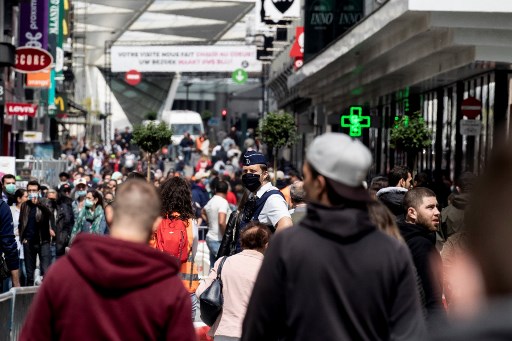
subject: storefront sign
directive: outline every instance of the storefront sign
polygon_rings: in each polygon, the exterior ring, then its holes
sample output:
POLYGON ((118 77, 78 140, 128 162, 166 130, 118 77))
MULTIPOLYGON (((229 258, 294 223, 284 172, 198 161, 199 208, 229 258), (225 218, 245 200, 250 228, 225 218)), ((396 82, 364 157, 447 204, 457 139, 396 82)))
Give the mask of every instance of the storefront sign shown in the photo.
POLYGON ((43 138, 43 134, 42 132, 34 131, 24 131, 22 135, 22 142, 27 143, 40 143, 44 142, 43 138))
POLYGON ((329 44, 344 33, 362 19, 364 15, 363 0, 305 0, 305 39, 304 52, 306 61, 321 51, 329 44))
POLYGON ((301 59, 304 55, 304 27, 300 26, 301 27, 296 27, 296 31, 295 38, 294 42, 290 51, 290 57, 295 58, 300 57, 301 59))
POLYGON ((3 105, 5 102, 5 83, 3 79, 0 79, 0 105, 3 105))
POLYGON ((20 23, 19 46, 26 46, 46 49, 48 46, 48 27, 49 29, 48 21, 49 17, 48 12, 48 0, 20 0, 20 18, 19 23, 20 23))
POLYGON ((350 107, 350 114, 341 116, 341 126, 345 128, 350 128, 349 135, 353 137, 358 137, 362 135, 362 128, 370 128, 370 116, 362 116, 363 108, 358 106, 350 107))
POLYGON ((24 116, 35 117, 37 113, 37 108, 39 107, 35 104, 19 103, 9 103, 9 102, 5 104, 6 111, 8 115, 13 115, 24 116))
POLYGON ((39 48, 29 47, 18 47, 16 50, 15 65, 14 67, 16 71, 24 73, 34 72, 38 72, 46 69, 50 67, 53 61, 52 56, 45 50, 39 48))
POLYGON ((45 70, 40 72, 32 73, 27 74, 26 81, 26 87, 33 88, 49 88, 50 84, 50 72, 49 70, 45 70))
POLYGON ((140 72, 231 72, 239 68, 243 68, 248 72, 261 72, 261 63, 256 58, 256 46, 222 46, 216 45, 214 46, 113 46, 111 50, 111 63, 113 72, 126 72, 130 70, 136 70, 140 72))
POLYGON ((271 24, 277 24, 284 20, 289 20, 295 18, 300 18, 301 6, 301 0, 261 0, 263 4, 263 16, 266 23, 271 24))

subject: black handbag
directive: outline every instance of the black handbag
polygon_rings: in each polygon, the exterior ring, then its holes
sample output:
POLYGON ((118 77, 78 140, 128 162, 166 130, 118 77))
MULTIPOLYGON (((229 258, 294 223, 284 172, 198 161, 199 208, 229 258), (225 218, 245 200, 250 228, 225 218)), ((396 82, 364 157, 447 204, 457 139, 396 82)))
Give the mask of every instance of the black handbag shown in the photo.
POLYGON ((221 276, 222 268, 225 261, 228 257, 224 257, 221 261, 218 268, 217 272, 217 276, 208 288, 201 294, 199 298, 200 306, 200 316, 204 323, 211 327, 214 324, 222 310, 223 304, 223 297, 222 290, 223 286, 221 276))
POLYGON ((11 275, 11 274, 7 266, 7 264, 3 256, 3 255, 0 254, 0 281, 2 281, 10 277, 11 275))

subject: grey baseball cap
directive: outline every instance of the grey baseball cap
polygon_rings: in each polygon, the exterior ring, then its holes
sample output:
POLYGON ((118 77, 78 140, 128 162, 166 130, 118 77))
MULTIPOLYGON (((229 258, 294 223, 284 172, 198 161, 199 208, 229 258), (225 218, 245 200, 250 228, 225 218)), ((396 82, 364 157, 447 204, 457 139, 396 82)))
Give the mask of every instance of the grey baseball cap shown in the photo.
POLYGON ((371 200, 367 191, 363 186, 363 182, 372 163, 372 156, 370 150, 362 143, 358 140, 352 138, 345 134, 339 133, 326 133, 315 138, 308 148, 306 158, 308 163, 320 174, 324 176, 335 191, 341 196, 348 199, 356 201, 367 201, 371 200))

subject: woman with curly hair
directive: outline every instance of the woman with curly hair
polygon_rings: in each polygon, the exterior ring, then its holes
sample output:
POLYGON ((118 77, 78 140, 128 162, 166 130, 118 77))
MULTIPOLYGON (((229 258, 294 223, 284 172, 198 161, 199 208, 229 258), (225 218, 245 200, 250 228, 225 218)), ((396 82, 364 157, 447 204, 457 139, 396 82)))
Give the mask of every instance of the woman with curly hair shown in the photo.
POLYGON ((195 292, 199 284, 199 279, 197 269, 194 263, 192 250, 194 237, 193 232, 193 220, 195 216, 192 204, 192 197, 189 183, 185 179, 178 177, 173 177, 166 180, 160 187, 160 196, 162 205, 161 212, 162 220, 154 234, 150 244, 153 247, 169 254, 177 258, 182 263, 180 273, 183 283, 191 295, 192 301, 192 318, 195 319, 195 312, 197 308, 197 299, 195 292))

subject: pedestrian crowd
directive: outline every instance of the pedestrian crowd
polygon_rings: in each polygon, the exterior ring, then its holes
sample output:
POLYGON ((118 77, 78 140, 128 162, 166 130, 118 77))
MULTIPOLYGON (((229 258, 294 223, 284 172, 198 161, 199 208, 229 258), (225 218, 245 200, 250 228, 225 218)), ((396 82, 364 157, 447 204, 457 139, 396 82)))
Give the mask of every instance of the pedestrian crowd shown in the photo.
POLYGON ((361 142, 339 133, 327 133, 315 138, 308 147, 302 169, 296 170, 284 164, 280 171, 271 169, 262 145, 252 135, 242 142, 234 128, 214 147, 205 134, 193 141, 187 133, 181 143, 161 152, 155 160, 173 157, 174 167, 168 171, 150 163, 150 183, 146 182, 144 165, 134 157, 127 167, 126 156, 132 153, 129 130, 112 141, 110 148, 101 147, 81 150, 67 172, 62 172, 57 188, 48 188, 32 179, 21 189, 12 173, 2 177, 1 226, 1 250, 11 276, 3 281, 3 292, 11 287, 41 285, 25 322, 21 340, 76 339, 159 339, 197 340, 192 321, 204 321, 210 340, 460 340, 464 339, 501 340, 512 336, 506 315, 512 307, 507 248, 512 237, 508 224, 507 196, 512 183, 506 173, 512 171, 511 148, 498 148, 482 177, 465 172, 453 184, 445 174, 416 173, 404 166, 395 166, 386 174, 367 178, 373 162, 370 151, 361 142), (196 259, 199 240, 204 240, 209 252, 210 275, 201 278, 196 259), (120 161, 117 168, 108 166, 111 151, 120 161))

